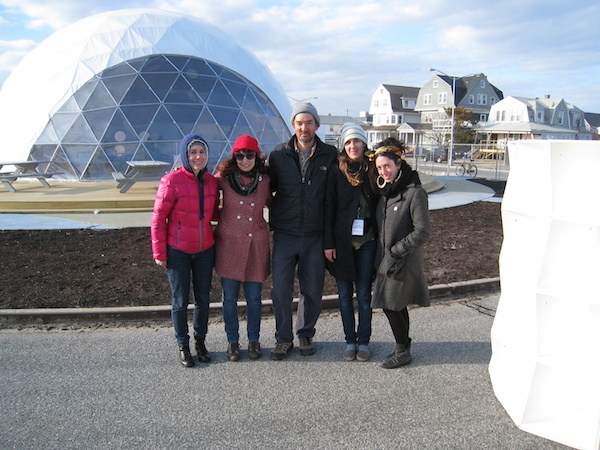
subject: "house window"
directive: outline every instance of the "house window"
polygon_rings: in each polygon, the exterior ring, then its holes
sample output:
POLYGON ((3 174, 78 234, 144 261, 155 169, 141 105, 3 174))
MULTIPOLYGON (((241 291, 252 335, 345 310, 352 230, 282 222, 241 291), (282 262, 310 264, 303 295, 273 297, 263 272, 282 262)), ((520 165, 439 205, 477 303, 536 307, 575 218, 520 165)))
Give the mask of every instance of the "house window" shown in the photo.
POLYGON ((383 102, 383 106, 386 107, 388 103, 386 98, 385 100, 384 98, 383 102))
POLYGON ((537 116, 536 121, 539 123, 543 123, 543 112, 539 111, 538 113, 537 111, 536 118, 537 116))
POLYGON ((470 94, 472 95, 469 95, 469 104, 474 104, 475 99, 474 95, 470 94))
POLYGON ((425 94, 423 100, 423 104, 426 105, 431 105, 432 103, 432 94, 425 94))
POLYGON ((447 93, 443 92, 445 93, 439 93, 438 96, 438 103, 441 104, 445 104, 447 101, 447 93))
POLYGON ((379 105, 379 101, 378 100, 374 100, 374 106, 376 109, 379 105))
POLYGON ((480 80, 480 86, 481 88, 485 88, 486 86, 485 80, 481 79, 483 80, 480 80))
POLYGON ((564 121, 564 114, 563 112, 559 112, 558 119, 558 123, 559 125, 563 125, 564 121))
POLYGON ((439 83, 438 80, 434 80, 432 84, 433 89, 434 88, 438 88, 439 83))
POLYGON ((506 112, 507 111, 503 110, 501 112, 501 121, 504 122, 506 118, 506 112))
POLYGON ((496 122, 502 121, 501 120, 501 111, 497 110, 499 111, 496 111, 496 120, 495 118, 496 122))
POLYGON ((487 115, 485 114, 480 114, 480 121, 482 122, 486 122, 487 120, 487 115))
POLYGON ((480 105, 487 105, 487 95, 483 94, 477 94, 477 104, 480 105))

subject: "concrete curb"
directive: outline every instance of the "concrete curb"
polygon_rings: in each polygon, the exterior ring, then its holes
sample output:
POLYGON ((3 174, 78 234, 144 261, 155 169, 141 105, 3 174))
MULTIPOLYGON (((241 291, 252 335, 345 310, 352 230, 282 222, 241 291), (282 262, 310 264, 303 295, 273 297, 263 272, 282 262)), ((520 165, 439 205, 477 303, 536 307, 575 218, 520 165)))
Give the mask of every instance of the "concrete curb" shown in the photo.
MULTIPOLYGON (((33 309, 0 309, 0 324, 43 324, 61 322, 87 322, 110 321, 161 320, 170 319, 171 305, 159 305, 155 306, 125 307, 90 308, 55 308, 33 309)), ((429 290, 432 302, 447 301, 462 295, 475 292, 496 291, 500 289, 500 278, 490 278, 431 286, 429 290)), ((323 311, 338 308, 337 295, 323 296, 323 311)), ((221 316, 222 305, 220 302, 210 304, 211 316, 221 316)), ((263 300, 263 314, 272 314, 272 300, 263 300)), ((242 312, 246 302, 240 301, 238 305, 242 312)), ((194 305, 190 305, 189 310, 193 310, 194 305)), ((295 299, 295 304, 299 300, 295 299)))

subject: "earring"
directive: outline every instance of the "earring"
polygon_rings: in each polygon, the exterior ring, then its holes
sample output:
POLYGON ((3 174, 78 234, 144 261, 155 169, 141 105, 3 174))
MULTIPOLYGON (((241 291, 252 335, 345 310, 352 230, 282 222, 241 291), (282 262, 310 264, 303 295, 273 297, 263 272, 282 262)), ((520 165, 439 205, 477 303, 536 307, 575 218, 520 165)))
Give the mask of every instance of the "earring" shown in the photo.
POLYGON ((380 174, 377 178, 376 182, 377 186, 379 189, 383 189, 387 183, 380 174))

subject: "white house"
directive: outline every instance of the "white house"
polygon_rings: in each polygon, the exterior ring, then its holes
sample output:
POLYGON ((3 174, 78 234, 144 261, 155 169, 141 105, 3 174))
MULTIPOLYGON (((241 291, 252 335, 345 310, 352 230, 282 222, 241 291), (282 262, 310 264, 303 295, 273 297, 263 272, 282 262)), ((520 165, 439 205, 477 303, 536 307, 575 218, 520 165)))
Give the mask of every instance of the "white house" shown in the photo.
POLYGON ((509 140, 530 139, 570 139, 591 140, 592 132, 586 128, 585 114, 582 110, 560 98, 555 98, 547 95, 542 98, 526 98, 509 96, 491 107, 488 122, 477 127, 477 134, 484 137, 487 141, 505 142, 509 140))

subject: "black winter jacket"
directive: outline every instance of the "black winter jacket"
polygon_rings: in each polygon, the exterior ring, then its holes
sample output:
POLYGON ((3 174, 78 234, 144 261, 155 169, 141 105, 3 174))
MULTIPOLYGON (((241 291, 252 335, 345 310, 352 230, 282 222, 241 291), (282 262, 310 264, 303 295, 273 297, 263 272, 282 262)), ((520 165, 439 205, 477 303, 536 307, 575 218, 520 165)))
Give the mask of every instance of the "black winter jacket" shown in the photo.
MULTIPOLYGON (((379 192, 372 192, 368 180, 358 186, 352 186, 337 164, 332 167, 328 180, 325 204, 325 216, 324 249, 336 249, 337 257, 334 263, 327 262, 327 267, 332 276, 338 279, 346 281, 356 281, 356 273, 354 259, 352 229, 352 223, 356 217, 361 191, 365 193, 370 209, 370 222, 365 226, 372 227, 376 239, 378 232, 375 217, 377 204, 379 197, 379 192)), ((369 170, 376 170, 373 163, 369 170)))
POLYGON ((309 159, 306 173, 304 178, 301 173, 299 158, 294 146, 295 136, 291 140, 274 148, 269 154, 267 162, 271 181, 271 189, 275 196, 270 206, 270 225, 272 230, 298 236, 305 236, 323 233, 324 225, 324 201, 327 177, 332 165, 337 161, 337 151, 335 147, 324 143, 316 136, 316 148, 314 153, 309 159))

